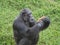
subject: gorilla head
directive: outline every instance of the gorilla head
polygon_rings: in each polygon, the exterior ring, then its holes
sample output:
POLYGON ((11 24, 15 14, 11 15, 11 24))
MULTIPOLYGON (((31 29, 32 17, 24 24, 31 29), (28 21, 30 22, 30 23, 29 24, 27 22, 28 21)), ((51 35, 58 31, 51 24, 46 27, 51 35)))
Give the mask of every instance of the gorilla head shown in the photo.
POLYGON ((25 21, 28 21, 33 20, 32 13, 30 9, 26 8, 21 11, 21 16, 20 14, 21 18, 25 21))
POLYGON ((21 12, 20 16, 23 21, 28 23, 31 24, 30 27, 34 25, 35 21, 33 16, 32 15, 32 11, 30 9, 26 8, 24 8, 21 12))

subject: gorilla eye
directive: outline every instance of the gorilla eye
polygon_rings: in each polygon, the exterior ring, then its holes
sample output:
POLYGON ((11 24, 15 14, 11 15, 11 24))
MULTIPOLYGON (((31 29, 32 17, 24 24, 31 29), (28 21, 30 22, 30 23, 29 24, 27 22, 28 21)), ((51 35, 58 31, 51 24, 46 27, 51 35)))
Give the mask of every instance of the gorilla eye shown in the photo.
POLYGON ((23 13, 23 16, 27 16, 27 14, 25 13, 23 13))

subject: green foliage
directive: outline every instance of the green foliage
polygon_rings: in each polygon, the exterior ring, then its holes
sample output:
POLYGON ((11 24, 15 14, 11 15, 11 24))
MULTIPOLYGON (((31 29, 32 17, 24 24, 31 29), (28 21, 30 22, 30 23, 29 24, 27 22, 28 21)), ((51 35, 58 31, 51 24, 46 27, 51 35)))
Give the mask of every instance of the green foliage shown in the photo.
POLYGON ((45 16, 49 16, 51 21, 51 23, 49 27, 50 28, 48 28, 45 30, 41 32, 40 31, 40 35, 38 45, 60 45, 60 0, 0 0, 0 45, 15 45, 13 34, 12 26, 14 19, 17 15, 21 9, 26 8, 30 8, 31 9, 33 14, 36 19, 36 20, 42 16, 45 15, 45 16))

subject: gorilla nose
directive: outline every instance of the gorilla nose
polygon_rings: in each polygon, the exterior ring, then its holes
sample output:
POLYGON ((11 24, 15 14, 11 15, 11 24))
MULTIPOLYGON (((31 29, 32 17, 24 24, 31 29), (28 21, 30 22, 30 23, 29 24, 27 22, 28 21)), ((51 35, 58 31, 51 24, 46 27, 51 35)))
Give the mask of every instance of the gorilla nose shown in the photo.
POLYGON ((30 22, 34 22, 34 19, 30 19, 30 22))

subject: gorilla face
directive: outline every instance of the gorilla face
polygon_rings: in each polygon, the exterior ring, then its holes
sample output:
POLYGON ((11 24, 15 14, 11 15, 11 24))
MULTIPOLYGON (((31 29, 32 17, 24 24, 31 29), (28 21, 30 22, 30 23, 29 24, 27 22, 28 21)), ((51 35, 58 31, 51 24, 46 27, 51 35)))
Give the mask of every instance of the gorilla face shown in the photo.
POLYGON ((27 14, 29 13, 24 13, 23 16, 23 20, 25 21, 29 21, 27 22, 31 21, 32 17, 32 14, 31 13, 27 14))
POLYGON ((32 15, 32 11, 31 13, 30 9, 25 8, 25 10, 24 8, 21 12, 23 13, 21 15, 23 20, 25 21, 29 21, 32 15))

